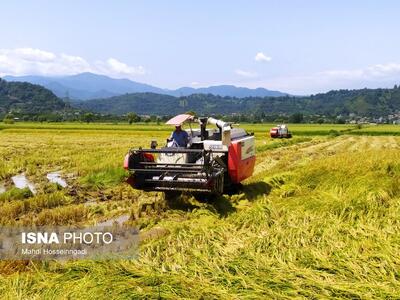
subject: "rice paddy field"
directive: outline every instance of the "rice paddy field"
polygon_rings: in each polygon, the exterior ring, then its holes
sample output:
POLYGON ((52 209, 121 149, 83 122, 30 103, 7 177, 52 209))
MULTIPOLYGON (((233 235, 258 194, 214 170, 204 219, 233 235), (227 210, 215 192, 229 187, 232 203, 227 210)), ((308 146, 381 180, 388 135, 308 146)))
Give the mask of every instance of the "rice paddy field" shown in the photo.
POLYGON ((2 299, 307 299, 400 299, 400 143, 400 126, 384 125, 357 127, 353 125, 288 125, 295 137, 287 140, 271 140, 267 134, 272 124, 243 124, 244 128, 256 134, 257 162, 254 175, 243 183, 243 188, 236 195, 224 195, 208 201, 197 200, 189 194, 184 194, 173 202, 167 201, 162 193, 146 193, 134 190, 124 182, 127 175, 122 167, 123 158, 129 148, 149 145, 154 138, 162 146, 172 129, 168 126, 152 124, 125 125, 117 124, 55 124, 18 123, 10 125, 0 124, 0 225, 49 225, 92 224, 126 216, 127 221, 140 229, 139 253, 137 259, 101 261, 80 260, 63 262, 0 261, 0 294, 2 299), (36 187, 35 195, 28 189, 18 189, 13 184, 12 177, 22 173, 36 187), (64 188, 48 181, 46 175, 57 171, 69 186, 64 188))

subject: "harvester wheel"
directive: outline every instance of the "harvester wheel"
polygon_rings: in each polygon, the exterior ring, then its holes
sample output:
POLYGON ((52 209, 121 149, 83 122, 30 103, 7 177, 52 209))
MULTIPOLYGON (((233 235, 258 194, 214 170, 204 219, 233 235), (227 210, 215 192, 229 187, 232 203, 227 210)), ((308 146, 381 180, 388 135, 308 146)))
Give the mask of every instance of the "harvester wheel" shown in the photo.
POLYGON ((195 199, 200 202, 208 202, 213 200, 220 195, 216 194, 217 193, 204 193, 198 192, 200 193, 194 193, 192 194, 195 199))
POLYGON ((225 189, 224 193, 229 195, 233 195, 239 193, 243 187, 244 186, 240 183, 231 183, 229 186, 225 187, 225 189))
POLYGON ((181 192, 177 191, 165 191, 164 194, 164 198, 167 202, 171 202, 175 201, 181 196, 181 192))

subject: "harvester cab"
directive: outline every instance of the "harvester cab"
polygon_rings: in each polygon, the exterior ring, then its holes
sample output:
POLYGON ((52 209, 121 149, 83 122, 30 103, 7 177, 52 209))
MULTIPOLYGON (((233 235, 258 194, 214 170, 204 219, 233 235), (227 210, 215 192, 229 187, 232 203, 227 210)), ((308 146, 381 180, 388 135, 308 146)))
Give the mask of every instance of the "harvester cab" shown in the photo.
POLYGON ((167 146, 157 149, 157 143, 153 140, 150 149, 131 149, 125 158, 124 167, 129 173, 128 183, 134 188, 146 191, 184 191, 220 194, 252 175, 255 163, 255 139, 253 135, 247 133, 243 128, 233 128, 232 124, 209 117, 202 117, 198 118, 187 114, 183 114, 170 119, 167 124, 176 126, 185 123, 190 125, 186 132, 189 140, 186 146, 179 146, 171 140, 167 140, 167 146), (192 128, 193 124, 198 124, 198 128, 192 128), (213 128, 207 128, 211 124, 213 128))

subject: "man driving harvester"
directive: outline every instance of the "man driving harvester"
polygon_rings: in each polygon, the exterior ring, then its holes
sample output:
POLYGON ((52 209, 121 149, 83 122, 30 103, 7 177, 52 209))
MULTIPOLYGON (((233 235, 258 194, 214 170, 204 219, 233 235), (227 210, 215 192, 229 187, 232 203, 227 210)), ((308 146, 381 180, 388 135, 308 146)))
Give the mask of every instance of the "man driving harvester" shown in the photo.
POLYGON ((176 143, 178 147, 187 147, 187 145, 189 141, 189 136, 187 132, 181 128, 181 124, 177 124, 175 125, 175 129, 172 133, 170 137, 170 140, 175 142, 176 143))

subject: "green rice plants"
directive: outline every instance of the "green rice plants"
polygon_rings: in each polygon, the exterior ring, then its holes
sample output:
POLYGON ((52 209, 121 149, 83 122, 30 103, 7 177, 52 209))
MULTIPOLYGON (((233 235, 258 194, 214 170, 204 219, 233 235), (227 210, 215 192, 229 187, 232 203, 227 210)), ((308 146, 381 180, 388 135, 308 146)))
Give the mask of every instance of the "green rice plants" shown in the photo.
POLYGON ((13 187, 1 194, 0 195, 0 202, 5 202, 9 201, 26 199, 33 196, 33 195, 29 188, 20 189, 13 187))
POLYGON ((81 183, 85 186, 91 187, 102 188, 107 186, 114 185, 121 183, 126 176, 126 172, 120 167, 115 168, 114 166, 109 168, 103 169, 96 171, 91 172, 81 179, 81 183))

